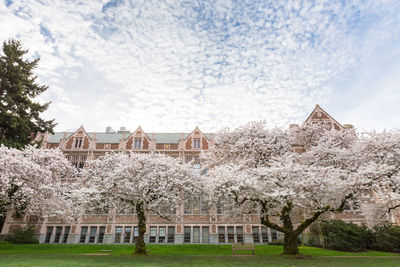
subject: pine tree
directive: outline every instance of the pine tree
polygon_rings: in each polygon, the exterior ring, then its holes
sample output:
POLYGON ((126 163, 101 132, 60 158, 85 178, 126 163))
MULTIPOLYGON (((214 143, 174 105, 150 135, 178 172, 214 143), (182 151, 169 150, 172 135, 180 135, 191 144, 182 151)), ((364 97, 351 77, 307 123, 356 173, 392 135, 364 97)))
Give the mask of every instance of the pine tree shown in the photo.
POLYGON ((54 120, 43 120, 40 116, 49 106, 50 102, 41 104, 34 99, 49 88, 45 85, 41 85, 36 82, 37 76, 33 71, 37 67, 40 57, 32 60, 24 59, 24 55, 29 51, 23 49, 20 41, 16 40, 3 41, 2 55, 0 53, 0 145, 3 144, 9 147, 21 148, 32 142, 35 135, 40 132, 48 132, 53 133, 53 129, 55 125, 54 120))

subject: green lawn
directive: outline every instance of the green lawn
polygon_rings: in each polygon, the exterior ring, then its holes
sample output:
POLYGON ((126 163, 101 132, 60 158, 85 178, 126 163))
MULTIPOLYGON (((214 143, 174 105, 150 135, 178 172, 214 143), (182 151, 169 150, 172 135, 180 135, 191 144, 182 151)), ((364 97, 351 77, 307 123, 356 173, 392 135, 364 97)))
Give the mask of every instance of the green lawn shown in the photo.
POLYGON ((371 251, 359 253, 352 253, 335 251, 309 247, 300 247, 301 257, 295 257, 281 256, 282 246, 256 245, 256 256, 231 256, 231 245, 147 245, 150 251, 148 256, 131 256, 134 246, 130 245, 60 245, 52 244, 30 245, 16 245, 0 243, 0 266, 161 266, 277 266, 400 266, 400 254, 371 251), (82 255, 88 253, 101 253, 100 250, 113 250, 109 256, 94 256, 82 255))

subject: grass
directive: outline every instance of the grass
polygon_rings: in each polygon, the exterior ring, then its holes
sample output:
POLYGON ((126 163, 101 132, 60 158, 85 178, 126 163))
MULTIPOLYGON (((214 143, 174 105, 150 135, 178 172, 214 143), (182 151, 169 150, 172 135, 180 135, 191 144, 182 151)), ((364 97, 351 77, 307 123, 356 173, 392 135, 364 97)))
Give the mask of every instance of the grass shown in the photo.
POLYGON ((310 247, 300 247, 301 257, 281 256, 282 246, 256 245, 256 256, 231 256, 231 245, 148 245, 149 255, 145 256, 132 256, 134 245, 66 245, 58 244, 18 245, 0 243, 0 266, 161 266, 277 266, 392 266, 400 266, 400 254, 372 251, 356 253, 343 252, 310 247), (112 256, 87 256, 82 254, 91 253, 101 253, 100 250, 112 250, 112 256))

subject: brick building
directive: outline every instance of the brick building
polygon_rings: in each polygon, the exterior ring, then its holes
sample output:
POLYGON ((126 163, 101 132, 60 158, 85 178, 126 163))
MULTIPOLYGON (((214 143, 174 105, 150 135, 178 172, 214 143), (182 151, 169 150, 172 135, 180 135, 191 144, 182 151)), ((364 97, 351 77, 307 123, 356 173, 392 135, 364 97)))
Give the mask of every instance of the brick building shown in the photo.
MULTIPOLYGON (((194 169, 200 169, 199 153, 208 149, 213 146, 214 133, 204 133, 197 127, 190 133, 147 133, 139 126, 135 131, 131 132, 122 127, 119 131, 114 132, 108 126, 106 132, 87 132, 82 125, 78 130, 71 132, 59 132, 52 135, 46 134, 40 137, 43 139, 42 146, 46 148, 60 148, 76 168, 82 168, 87 160, 99 157, 110 151, 118 152, 129 151, 141 153, 161 152, 180 159, 186 162, 193 162, 194 169)), ((176 210, 182 221, 177 222, 170 222, 153 215, 149 215, 145 237, 145 243, 173 243, 177 244, 188 243, 222 243, 245 242, 266 243, 278 238, 280 234, 274 230, 261 226, 258 215, 245 215, 238 221, 227 220, 223 214, 211 214, 202 207, 202 200, 198 199, 194 204, 183 205, 176 210)), ((135 214, 121 214, 111 212, 107 214, 101 214, 89 215, 82 218, 75 224, 66 224, 54 219, 47 219, 38 222, 36 218, 27 216, 20 219, 16 219, 8 215, 1 234, 6 234, 18 227, 32 223, 36 223, 36 232, 41 243, 134 243, 137 233, 137 219, 135 214)), ((323 122, 338 130, 352 126, 348 125, 342 125, 317 105, 304 123, 323 122)), ((348 207, 348 210, 335 217, 348 221, 363 223, 363 217, 352 207, 348 207)), ((302 149, 295 146, 294 151, 302 149)), ((295 124, 289 127, 297 127, 295 124)))

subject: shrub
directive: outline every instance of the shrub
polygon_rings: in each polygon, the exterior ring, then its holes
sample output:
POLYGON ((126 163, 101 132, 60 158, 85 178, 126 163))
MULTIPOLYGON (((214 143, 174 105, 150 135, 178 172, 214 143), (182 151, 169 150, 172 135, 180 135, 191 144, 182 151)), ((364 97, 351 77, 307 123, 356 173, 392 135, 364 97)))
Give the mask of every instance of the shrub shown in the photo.
POLYGON ((333 220, 331 221, 326 221, 321 223, 322 232, 324 236, 326 248, 337 250, 355 252, 365 251, 370 245, 373 239, 373 236, 370 230, 369 230, 364 226, 359 226, 352 223, 347 223, 340 220, 333 220))
POLYGON ((15 229, 12 233, 7 236, 6 241, 16 244, 36 244, 39 242, 38 241, 35 237, 35 233, 34 229, 30 228, 25 228, 27 229, 21 228, 15 229))
POLYGON ((314 236, 310 236, 306 242, 305 243, 306 247, 307 246, 315 247, 316 245, 316 244, 314 236))
POLYGON ((373 232, 374 238, 373 242, 371 246, 374 249, 383 251, 394 252, 400 252, 400 226, 393 226, 389 224, 384 224, 386 225, 375 227, 373 232))

